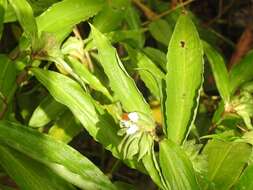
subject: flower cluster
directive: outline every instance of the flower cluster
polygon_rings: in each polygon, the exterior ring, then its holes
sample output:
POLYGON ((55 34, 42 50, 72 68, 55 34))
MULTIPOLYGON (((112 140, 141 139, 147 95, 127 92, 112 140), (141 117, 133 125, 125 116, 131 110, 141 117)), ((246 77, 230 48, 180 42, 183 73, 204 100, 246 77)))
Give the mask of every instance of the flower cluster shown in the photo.
POLYGON ((121 118, 120 121, 120 125, 121 129, 118 131, 118 135, 123 136, 124 136, 121 142, 118 147, 119 150, 122 154, 123 158, 128 159, 132 159, 133 156, 138 155, 138 160, 139 160, 150 151, 152 144, 153 146, 153 141, 152 132, 153 132, 155 128, 155 124, 152 119, 151 119, 147 116, 144 114, 137 112, 132 112, 128 113, 124 113, 121 118))

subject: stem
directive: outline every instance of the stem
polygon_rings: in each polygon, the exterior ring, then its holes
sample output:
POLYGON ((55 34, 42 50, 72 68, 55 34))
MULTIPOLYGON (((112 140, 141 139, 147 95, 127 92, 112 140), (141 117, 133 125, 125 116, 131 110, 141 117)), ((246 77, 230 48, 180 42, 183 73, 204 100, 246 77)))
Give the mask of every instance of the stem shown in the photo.
POLYGON ((140 0, 132 0, 132 2, 142 10, 144 14, 148 19, 152 21, 152 20, 158 15, 154 12, 149 8, 147 6, 140 2, 140 0))
MULTIPOLYGON (((177 6, 170 9, 158 15, 152 19, 152 21, 157 20, 169 14, 177 9, 181 8, 193 2, 194 1, 196 0, 189 0, 184 2, 183 2, 177 6)), ((147 21, 143 23, 142 26, 145 26, 149 24, 150 22, 151 21, 147 21)))

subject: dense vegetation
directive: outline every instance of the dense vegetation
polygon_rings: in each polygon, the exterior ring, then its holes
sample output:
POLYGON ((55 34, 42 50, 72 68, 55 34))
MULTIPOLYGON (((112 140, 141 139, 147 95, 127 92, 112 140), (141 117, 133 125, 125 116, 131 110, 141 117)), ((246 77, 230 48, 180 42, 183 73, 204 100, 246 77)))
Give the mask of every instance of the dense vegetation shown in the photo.
POLYGON ((217 0, 213 1, 173 0, 169 2, 159 0, 0 0, 0 175, 0 189, 45 190, 72 190, 76 189, 95 190, 152 190, 156 189, 171 190, 253 190, 253 156, 252 152, 253 138, 253 53, 252 49, 253 35, 252 1, 245 0, 241 2, 217 0))

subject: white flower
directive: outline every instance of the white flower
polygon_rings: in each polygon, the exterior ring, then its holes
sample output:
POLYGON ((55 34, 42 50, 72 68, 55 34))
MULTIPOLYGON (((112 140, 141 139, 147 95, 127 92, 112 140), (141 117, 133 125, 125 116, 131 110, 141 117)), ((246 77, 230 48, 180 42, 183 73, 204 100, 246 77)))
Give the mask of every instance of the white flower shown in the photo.
POLYGON ((135 133, 139 130, 139 127, 137 125, 133 124, 127 129, 127 132, 126 130, 127 135, 131 135, 135 133))
POLYGON ((127 121, 124 120, 120 121, 120 126, 124 127, 125 128, 130 128, 132 124, 132 122, 131 121, 127 121))
POLYGON ((131 121, 136 123, 137 121, 138 123, 139 117, 139 116, 137 112, 132 112, 128 114, 128 117, 131 121))

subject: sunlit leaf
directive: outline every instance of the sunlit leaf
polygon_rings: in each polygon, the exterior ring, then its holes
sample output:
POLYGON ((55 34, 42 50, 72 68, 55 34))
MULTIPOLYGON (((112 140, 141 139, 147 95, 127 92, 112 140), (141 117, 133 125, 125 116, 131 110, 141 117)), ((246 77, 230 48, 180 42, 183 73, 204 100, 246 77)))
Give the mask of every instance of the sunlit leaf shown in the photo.
POLYGON ((197 190, 201 188, 198 186, 194 170, 191 162, 181 147, 173 142, 169 140, 164 140, 160 143, 160 147, 159 156, 162 173, 166 181, 167 186, 169 186, 171 190, 172 189, 178 189, 197 190))
POLYGON ((50 121, 55 120, 57 116, 58 116, 66 110, 66 107, 63 105, 54 100, 53 97, 49 96, 48 96, 44 98, 39 105, 34 111, 29 121, 29 126, 34 127, 42 127, 49 123, 50 121))
POLYGON ((71 183, 83 189, 91 190, 102 189, 113 190, 116 188, 103 173, 91 162, 85 157, 75 150, 69 146, 48 136, 29 128, 18 124, 5 121, 0 121, 0 143, 5 144, 11 147, 44 164, 60 176, 71 183))
POLYGON ((58 41, 62 41, 71 31, 74 26, 82 21, 84 21, 93 16, 99 11, 101 10, 104 4, 103 0, 64 0, 62 1, 54 4, 46 11, 38 17, 36 19, 38 27, 39 33, 40 35, 43 31, 53 33, 58 41))
POLYGON ((106 74, 110 81, 110 86, 114 93, 116 99, 119 100, 126 112, 136 111, 145 113, 149 115, 151 113, 150 109, 148 105, 141 94, 138 90, 132 78, 128 74, 125 69, 118 56, 115 48, 112 47, 108 39, 96 29, 92 26, 92 35, 98 50, 99 59, 101 64, 104 69, 106 74))
POLYGON ((185 138, 195 120, 199 96, 201 86, 203 78, 202 76, 203 72, 203 54, 202 45, 197 31, 194 25, 191 20, 187 14, 182 14, 178 20, 169 45, 167 56, 167 61, 166 90, 167 94, 166 105, 166 116, 167 126, 166 130, 167 132, 168 138, 180 144, 185 138))
MULTIPOLYGON (((252 148, 249 144, 238 142, 228 142, 217 140, 213 140, 208 142, 207 146, 205 148, 203 153, 207 155, 208 165, 208 178, 215 184, 215 188, 221 190, 227 190, 231 188, 235 184, 247 162, 251 153, 252 148)), ((209 189, 209 185, 202 188, 202 190, 209 189)))
POLYGON ((75 188, 70 184, 65 181, 60 177, 56 175, 56 174, 43 164, 36 161, 18 152, 13 149, 0 145, 0 163, 11 177, 15 180, 20 189, 25 189, 48 190, 74 190, 75 188))

